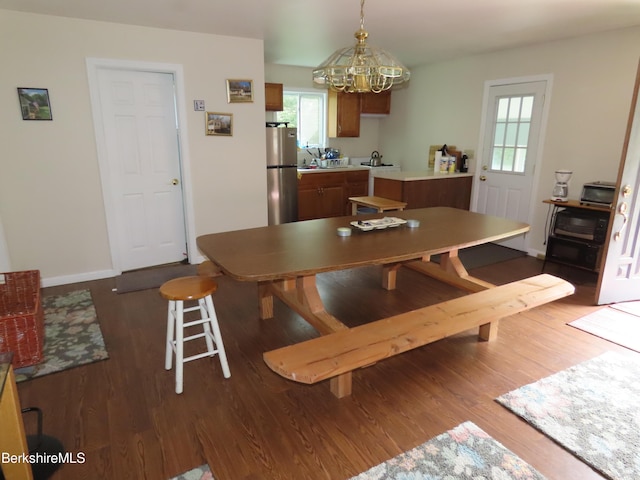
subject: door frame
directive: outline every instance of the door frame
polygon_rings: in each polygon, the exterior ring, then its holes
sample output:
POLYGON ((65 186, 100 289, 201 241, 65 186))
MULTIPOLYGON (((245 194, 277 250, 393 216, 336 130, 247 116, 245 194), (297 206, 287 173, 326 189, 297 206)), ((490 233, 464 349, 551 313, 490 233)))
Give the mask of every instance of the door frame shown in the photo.
POLYGON ((120 254, 118 250, 116 211, 113 199, 109 172, 109 167, 99 91, 98 71, 102 69, 123 70, 169 74, 173 75, 175 86, 176 112, 178 127, 177 137, 179 154, 179 163, 182 181, 182 200, 184 212, 187 258, 192 261, 197 251, 195 231, 190 159, 188 141, 184 72, 182 65, 130 60, 109 59, 88 57, 86 60, 90 98, 92 110, 99 167, 112 265, 115 275, 122 273, 120 254))
MULTIPOLYGON (((478 147, 475 162, 474 180, 472 185, 471 206, 471 211, 477 211, 479 192, 479 177, 482 173, 481 169, 482 155, 485 148, 485 132, 489 110, 489 94, 491 87, 495 87, 544 81, 546 82, 542 115, 534 168, 531 189, 533 201, 537 197, 540 174, 542 170, 543 150, 546 134, 553 81, 553 74, 536 75, 498 79, 485 81, 483 95, 478 147)), ((535 201, 530 202, 526 223, 530 225, 534 222, 535 201)), ((540 252, 530 249, 530 236, 525 233, 524 246, 528 255, 536 255, 540 252)))

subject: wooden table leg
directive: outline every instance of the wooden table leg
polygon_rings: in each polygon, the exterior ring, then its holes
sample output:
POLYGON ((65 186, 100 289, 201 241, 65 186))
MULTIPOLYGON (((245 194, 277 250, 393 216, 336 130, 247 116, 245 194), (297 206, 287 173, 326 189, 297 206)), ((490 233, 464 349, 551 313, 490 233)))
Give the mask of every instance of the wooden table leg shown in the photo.
MULTIPOLYGON (((2 433, 0 436, 0 453, 19 456, 23 454, 28 454, 28 450, 21 410, 15 379, 12 367, 9 367, 8 375, 0 398, 0 422, 2 433)), ((28 462, 3 462, 1 468, 6 480, 32 480, 33 478, 31 467, 28 462)))
POLYGON ((396 287, 397 272, 402 265, 403 264, 398 263, 396 264, 388 264, 383 266, 382 287, 387 290, 394 290, 396 287))
POLYGON ((261 282, 258 284, 259 306, 259 318, 262 320, 273 318, 274 313, 273 302, 273 296, 269 287, 268 282, 261 282))
POLYGON ((440 265, 430 261, 428 256, 419 261, 406 262, 405 266, 443 282, 469 292, 478 292, 495 287, 495 285, 485 281, 469 275, 458 256, 458 249, 447 252, 443 252, 440 256, 440 265))
MULTIPOLYGON (((337 331, 348 329, 343 323, 326 311, 317 288, 315 275, 299 277, 294 280, 274 281, 263 284, 260 291, 261 301, 270 296, 272 302, 273 295, 277 296, 283 302, 302 317, 322 335, 333 333, 337 331)), ((352 373, 350 372, 330 379, 330 391, 339 398, 350 395, 352 390, 352 373)), ((271 306, 271 317, 274 311, 271 306)))

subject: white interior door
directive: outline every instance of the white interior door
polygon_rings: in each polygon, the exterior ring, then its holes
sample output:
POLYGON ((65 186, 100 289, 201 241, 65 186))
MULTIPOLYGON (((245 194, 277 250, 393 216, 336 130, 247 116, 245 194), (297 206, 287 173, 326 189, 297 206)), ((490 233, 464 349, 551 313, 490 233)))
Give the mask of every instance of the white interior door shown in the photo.
MULTIPOLYGON (((530 202, 533 190, 535 166, 538 159, 538 148, 542 127, 543 111, 547 80, 533 82, 504 84, 489 86, 485 104, 484 125, 481 155, 475 178, 476 192, 475 210, 479 212, 523 222, 529 222, 531 207, 530 202)), ((527 238, 524 234, 501 242, 499 244, 515 249, 527 251, 527 238)))
POLYGON ((103 68, 98 70, 98 86, 109 180, 108 185, 113 217, 109 223, 110 239, 116 242, 119 269, 123 271, 181 261, 186 258, 187 254, 177 122, 174 77, 171 73, 165 73, 103 68))

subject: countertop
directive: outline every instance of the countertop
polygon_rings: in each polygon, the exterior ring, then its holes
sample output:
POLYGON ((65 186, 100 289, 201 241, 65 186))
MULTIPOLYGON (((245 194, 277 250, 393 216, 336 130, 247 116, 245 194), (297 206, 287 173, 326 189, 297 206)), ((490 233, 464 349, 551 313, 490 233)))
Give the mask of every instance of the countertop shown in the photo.
POLYGON ((323 173, 335 172, 339 172, 361 170, 369 170, 369 167, 363 166, 348 165, 350 166, 338 167, 333 167, 321 168, 319 167, 315 169, 303 168, 298 168, 297 171, 302 174, 314 173, 325 172, 323 173))
POLYGON ((404 181, 430 180, 434 180, 446 178, 450 178, 471 177, 475 174, 470 172, 464 173, 459 173, 435 174, 431 168, 430 170, 418 171, 383 172, 376 175, 377 178, 381 178, 393 180, 404 181))

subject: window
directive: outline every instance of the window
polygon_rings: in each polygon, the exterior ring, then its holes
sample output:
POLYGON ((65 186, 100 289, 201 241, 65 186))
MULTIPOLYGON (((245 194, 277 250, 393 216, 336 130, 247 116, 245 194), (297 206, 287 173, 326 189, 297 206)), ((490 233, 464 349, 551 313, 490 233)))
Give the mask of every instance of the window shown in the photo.
POLYGON ((499 98, 495 122, 495 131, 491 169, 506 172, 524 173, 525 169, 525 162, 528 146, 530 128, 534 97, 530 95, 524 96, 514 96, 499 98))
POLYGON ((289 126, 297 128, 298 147, 303 148, 312 147, 316 148, 321 147, 325 147, 327 143, 326 128, 326 108, 327 94, 323 92, 292 90, 285 90, 283 93, 283 111, 275 113, 277 122, 289 122, 289 126))

